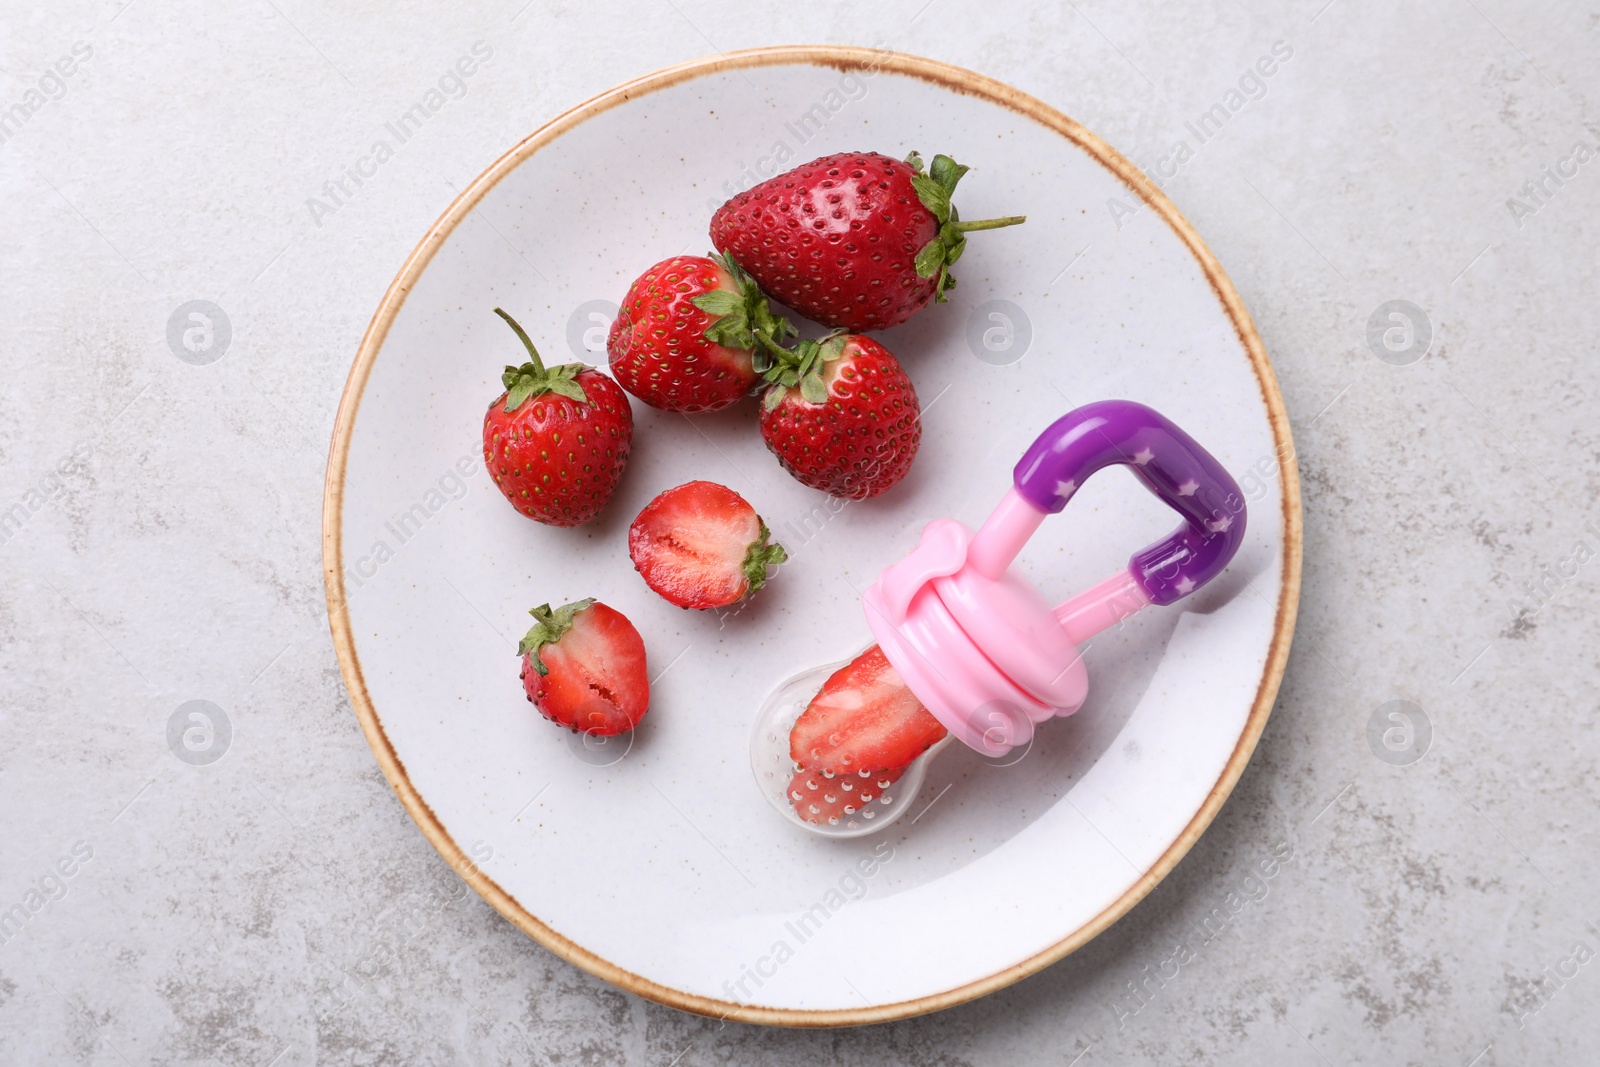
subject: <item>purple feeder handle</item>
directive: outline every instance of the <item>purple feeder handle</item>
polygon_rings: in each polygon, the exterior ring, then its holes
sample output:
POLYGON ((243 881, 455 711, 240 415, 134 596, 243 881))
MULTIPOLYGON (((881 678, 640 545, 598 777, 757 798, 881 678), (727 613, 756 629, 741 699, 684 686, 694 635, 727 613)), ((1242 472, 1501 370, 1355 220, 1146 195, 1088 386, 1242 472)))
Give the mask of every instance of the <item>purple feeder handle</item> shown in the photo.
POLYGON ((1151 408, 1128 400, 1104 400, 1077 408, 1056 421, 1039 436, 1013 470, 1016 492, 1044 513, 1059 513, 1089 476, 1110 464, 1126 465, 1149 490, 1180 514, 1184 521, 1171 535, 1133 554, 1128 571, 1152 604, 1169 605, 1215 578, 1233 558, 1243 540, 1247 523, 1246 506, 1238 485, 1216 459, 1173 422, 1151 408))

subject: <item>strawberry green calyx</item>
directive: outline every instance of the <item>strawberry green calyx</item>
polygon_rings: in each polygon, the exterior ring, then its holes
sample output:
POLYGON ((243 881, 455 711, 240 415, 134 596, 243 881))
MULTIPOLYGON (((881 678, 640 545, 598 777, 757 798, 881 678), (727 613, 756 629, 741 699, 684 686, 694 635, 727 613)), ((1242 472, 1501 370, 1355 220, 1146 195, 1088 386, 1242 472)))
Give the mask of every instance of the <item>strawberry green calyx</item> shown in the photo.
POLYGON ((841 330, 818 340, 805 339, 798 342, 793 349, 774 347, 772 364, 762 375, 769 384, 764 395, 763 402, 767 411, 775 408, 782 402, 788 389, 798 388, 803 398, 813 404, 826 403, 827 389, 823 377, 824 365, 841 358, 845 344, 845 336, 841 330))
POLYGON ((742 567, 743 574, 750 584, 746 595, 757 592, 766 582, 768 566, 780 565, 788 560, 787 552, 781 544, 770 541, 770 531, 765 523, 761 521, 758 539, 749 545, 742 567))
POLYGON ((939 224, 938 234, 920 249, 913 263, 917 274, 921 278, 938 277, 934 300, 943 303, 946 299, 945 293, 957 283, 950 270, 964 252, 967 232, 1000 228, 1025 222, 1026 216, 1009 216, 993 219, 963 222, 951 200, 957 183, 971 169, 942 154, 935 155, 925 174, 921 156, 915 150, 905 159, 914 171, 911 181, 922 203, 935 217, 939 224))
POLYGON ((729 256, 713 253, 709 257, 730 275, 740 290, 736 293, 719 288, 693 297, 690 303, 716 317, 702 334, 707 340, 726 347, 753 350, 752 362, 756 373, 764 373, 772 364, 773 350, 780 348, 785 337, 796 336, 798 332, 789 320, 775 314, 755 281, 729 256))
POLYGON ((587 394, 575 380, 578 374, 588 368, 580 363, 567 364, 547 369, 528 334, 508 313, 497 307, 494 312, 507 322, 525 346, 530 359, 519 367, 506 365, 501 379, 507 392, 504 411, 511 414, 530 398, 547 393, 554 393, 582 403, 588 403, 587 394))
POLYGON ((518 656, 528 656, 531 652, 531 663, 539 675, 546 676, 550 672, 539 656, 539 651, 544 645, 557 642, 572 626, 576 616, 596 603, 595 598, 587 598, 552 610, 548 603, 529 610, 536 622, 518 644, 518 656))

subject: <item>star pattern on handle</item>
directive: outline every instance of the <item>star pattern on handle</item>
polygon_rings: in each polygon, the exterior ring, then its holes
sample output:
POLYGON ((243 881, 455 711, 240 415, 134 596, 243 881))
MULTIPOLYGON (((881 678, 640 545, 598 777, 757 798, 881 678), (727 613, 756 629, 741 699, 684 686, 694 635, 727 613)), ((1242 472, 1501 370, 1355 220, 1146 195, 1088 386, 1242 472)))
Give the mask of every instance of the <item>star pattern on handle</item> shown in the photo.
POLYGON ((1248 520, 1237 484, 1219 462, 1162 414, 1134 401, 1105 400, 1086 405, 1061 417, 1033 443, 1014 468, 1015 491, 1039 513, 1061 512, 1090 476, 1108 466, 1121 465, 1160 500, 1183 517, 1183 524, 1160 540, 1141 549, 1129 558, 1130 571, 1152 604, 1169 604, 1195 592, 1221 573, 1238 550, 1248 520))

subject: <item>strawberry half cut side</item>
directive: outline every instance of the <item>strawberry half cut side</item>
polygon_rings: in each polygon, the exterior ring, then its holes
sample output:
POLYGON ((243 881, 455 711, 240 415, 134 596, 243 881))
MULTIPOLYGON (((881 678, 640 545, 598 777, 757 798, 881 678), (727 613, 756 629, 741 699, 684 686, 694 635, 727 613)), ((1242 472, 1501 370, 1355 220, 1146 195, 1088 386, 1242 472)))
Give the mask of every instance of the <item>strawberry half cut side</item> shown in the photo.
POLYGON ((733 490, 714 482, 698 480, 662 492, 642 510, 629 529, 629 555, 649 587, 668 601, 683 608, 705 609, 728 606, 759 590, 767 581, 767 568, 787 561, 787 553, 781 545, 770 541, 770 532, 752 506, 733 490))
POLYGON ((895 771, 895 776, 948 733, 915 697, 876 644, 829 677, 790 730, 790 756, 801 770, 844 777, 863 772, 895 771))

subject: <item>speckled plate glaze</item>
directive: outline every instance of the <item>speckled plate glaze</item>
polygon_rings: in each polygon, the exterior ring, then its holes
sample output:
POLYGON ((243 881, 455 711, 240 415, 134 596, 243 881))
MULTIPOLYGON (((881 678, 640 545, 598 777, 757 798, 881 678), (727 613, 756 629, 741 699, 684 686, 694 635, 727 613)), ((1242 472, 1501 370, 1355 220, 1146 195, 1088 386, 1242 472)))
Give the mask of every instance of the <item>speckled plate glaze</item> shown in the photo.
MULTIPOLYGON (((462 877, 515 925, 567 960, 637 994, 704 1015, 787 1025, 844 1025, 902 1017, 980 997, 1062 958, 1126 912, 1185 854, 1216 813, 1248 760, 1273 703, 1294 626, 1301 553, 1299 494, 1287 419, 1267 357, 1233 286, 1188 223, 1126 160, 1064 115, 994 80, 920 58, 845 48, 805 47, 738 52, 662 71, 606 92, 536 131, 477 178, 421 240, 377 310, 344 393, 328 467, 323 537, 331 628, 353 705, 381 766, 421 830, 462 877), (958 194, 965 218, 1026 212, 1026 226, 973 236, 951 300, 880 336, 908 367, 924 403, 925 439, 912 475, 879 500, 842 506, 790 480, 760 444, 753 404, 695 420, 636 406, 635 458, 607 513, 580 530, 544 529, 513 512, 483 471, 478 430, 503 364, 521 359, 517 340, 491 312, 498 303, 519 317, 548 356, 604 363, 601 326, 633 277, 658 258, 708 249, 707 219, 726 195, 791 162, 855 148, 948 153, 972 167, 958 194), (1105 396, 1140 400, 1173 417, 1235 473, 1249 498, 1249 537, 1228 573, 1176 608, 1146 611, 1089 648, 1090 700, 1077 716, 1045 725, 1031 749, 996 766, 955 745, 932 766, 916 810, 880 836, 841 841, 811 837, 776 816, 753 783, 746 749, 754 714, 771 688, 807 667, 848 657, 869 641, 858 593, 939 515, 977 523, 1009 486, 1011 466, 1037 433, 1070 407, 1105 396), (655 492, 694 477, 722 481, 751 499, 793 556, 765 591, 737 614, 684 613, 653 596, 628 564, 626 525, 655 492), (651 713, 630 738, 591 748, 542 720, 523 697, 514 648, 532 605, 591 596, 624 610, 645 636, 654 681, 651 713)), ((1019 565, 1060 598, 1110 573, 1171 524, 1169 513, 1122 471, 1099 476, 1031 542, 1019 565)))

